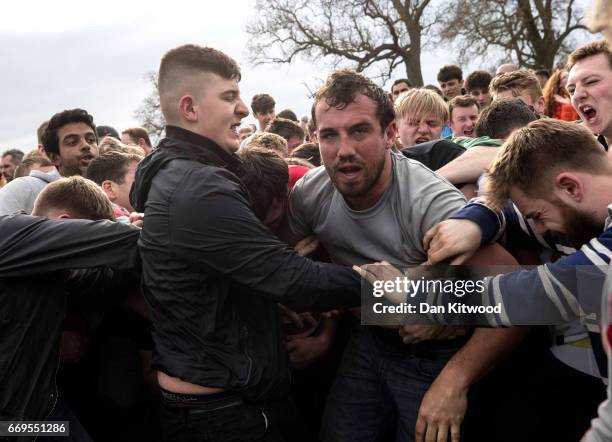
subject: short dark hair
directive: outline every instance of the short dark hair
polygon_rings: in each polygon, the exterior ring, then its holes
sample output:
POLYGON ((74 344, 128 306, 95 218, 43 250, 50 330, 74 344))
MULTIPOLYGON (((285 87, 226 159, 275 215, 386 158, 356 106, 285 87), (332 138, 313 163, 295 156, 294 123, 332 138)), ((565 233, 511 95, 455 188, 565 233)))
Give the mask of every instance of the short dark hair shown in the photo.
POLYGON ((43 144, 42 140, 44 132, 49 123, 49 121, 47 120, 42 123, 41 123, 37 129, 36 134, 37 132, 37 142, 40 146, 41 145, 43 144))
POLYGON ((444 65, 439 71, 437 75, 437 82, 446 82, 451 80, 456 79, 460 81, 463 79, 463 75, 462 71, 460 67, 456 65, 444 65))
POLYGON ((403 79, 398 79, 394 81, 391 87, 392 90, 397 84, 404 83, 410 88, 412 87, 412 86, 411 82, 407 79, 405 78, 401 78, 403 79))
POLYGON ((137 141, 140 138, 144 139, 146 145, 150 147, 152 147, 152 145, 149 136, 147 132, 144 128, 140 127, 135 127, 131 128, 128 128, 122 131, 122 134, 128 134, 128 136, 132 139, 137 141))
POLYGON ((13 164, 18 165, 22 162, 24 156, 24 152, 18 149, 8 149, 10 150, 6 150, 2 155, 1 158, 11 155, 13 164))
POLYGON ((87 125, 96 133, 96 126, 94 125, 93 118, 86 110, 76 108, 78 109, 65 110, 52 116, 45 130, 42 138, 42 142, 44 149, 47 154, 52 153, 59 154, 59 147, 58 130, 65 125, 72 123, 83 123, 87 125))
POLYGON ((313 165, 317 167, 321 165, 321 159, 320 154, 319 145, 315 143, 304 143, 294 149, 291 154, 290 158, 298 158, 305 159, 313 165))
POLYGON ((582 60, 596 55, 603 54, 606 56, 610 68, 612 69, 612 52, 606 40, 598 40, 586 44, 576 49, 569 55, 566 68, 569 72, 575 63, 582 60))
POLYGON ((94 220, 104 219, 115 220, 114 212, 110 201, 100 187, 93 182, 80 176, 71 176, 73 177, 59 179, 47 185, 36 198, 33 213, 43 216, 51 209, 60 209, 65 210, 74 218, 94 220))
POLYGON ((328 77, 324 85, 315 93, 311 119, 317 125, 315 113, 316 106, 320 101, 324 100, 327 105, 339 109, 343 109, 354 101, 358 94, 363 94, 375 102, 377 106, 376 115, 383 131, 395 120, 394 106, 389 96, 385 91, 363 75, 352 70, 346 69, 342 69, 334 72, 328 77))
POLYGON ((267 211, 275 198, 283 201, 287 198, 289 176, 288 165, 278 153, 269 149, 258 147, 254 147, 249 149, 242 150, 238 153, 242 160, 242 172, 240 177, 245 186, 248 190, 253 211, 260 220, 264 219, 267 211))
POLYGON ((443 91, 442 93, 441 89, 434 85, 430 84, 429 84, 422 87, 424 89, 430 90, 434 92, 440 96, 440 97, 444 98, 443 91))
POLYGON ((492 79, 492 75, 488 72, 483 70, 478 70, 469 74, 466 78, 464 86, 467 92, 470 92, 477 89, 487 91, 488 93, 489 85, 492 79))
POLYGON ((254 113, 262 113, 267 112, 271 110, 275 107, 275 101, 271 95, 263 93, 261 94, 257 94, 252 98, 251 103, 251 108, 254 113))
POLYGON ((452 113, 455 108, 460 107, 469 107, 476 106, 477 110, 479 107, 476 99, 470 95, 460 95, 462 96, 457 96, 450 100, 448 104, 449 114, 449 121, 452 120, 452 113))
POLYGON ((128 167, 133 162, 140 162, 143 157, 138 155, 124 153, 116 151, 109 151, 92 160, 86 172, 87 178, 100 185, 106 180, 112 181, 118 184, 123 184, 128 167))
POLYGON ((215 74, 225 79, 241 81, 241 73, 238 64, 230 57, 221 51, 210 47, 191 44, 185 44, 170 50, 162 57, 158 73, 158 88, 162 113, 168 123, 173 123, 178 119, 178 115, 174 108, 175 99, 178 103, 178 90, 176 86, 186 77, 201 74, 215 74))
POLYGON ((97 135, 98 140, 99 140, 107 136, 110 136, 119 139, 119 135, 118 131, 114 128, 110 126, 104 125, 97 125, 95 131, 97 135))
POLYGON ((519 98, 507 98, 493 101, 489 106, 484 108, 475 127, 475 133, 477 137, 487 136, 493 139, 497 139, 506 140, 514 129, 523 127, 539 118, 531 106, 527 105, 519 98))
POLYGON ((279 112, 278 112, 276 116, 278 117, 287 119, 292 121, 299 122, 299 121, 295 113, 290 109, 285 109, 279 112))
POLYGON ((288 141, 291 137, 296 136, 303 139, 305 134, 304 135, 304 131, 300 125, 294 121, 283 118, 276 117, 265 127, 265 132, 272 133, 279 135, 288 141))

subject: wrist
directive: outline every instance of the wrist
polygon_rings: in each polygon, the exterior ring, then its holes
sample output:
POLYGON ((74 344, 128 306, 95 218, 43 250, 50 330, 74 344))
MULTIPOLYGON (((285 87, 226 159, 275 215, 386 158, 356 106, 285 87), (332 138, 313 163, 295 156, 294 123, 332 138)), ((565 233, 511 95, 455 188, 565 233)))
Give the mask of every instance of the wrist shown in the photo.
POLYGON ((447 365, 437 377, 434 383, 441 385, 446 389, 456 394, 466 394, 472 384, 471 379, 464 370, 454 368, 454 367, 447 365))

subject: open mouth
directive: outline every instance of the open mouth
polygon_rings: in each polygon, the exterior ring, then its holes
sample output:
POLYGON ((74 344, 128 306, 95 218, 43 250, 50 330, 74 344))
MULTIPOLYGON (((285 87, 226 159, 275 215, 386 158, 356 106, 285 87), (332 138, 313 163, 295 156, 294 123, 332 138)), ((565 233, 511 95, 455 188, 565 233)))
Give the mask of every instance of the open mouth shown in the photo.
POLYGON ((239 138, 239 131, 240 123, 237 123, 230 126, 230 129, 235 136, 239 138))
POLYGON ((337 173, 343 177, 347 180, 352 180, 357 178, 360 174, 362 170, 362 168, 358 166, 354 165, 345 165, 338 168, 337 169, 337 173))
POLYGON ((474 129, 470 129, 472 130, 465 130, 463 131, 463 135, 467 137, 472 137, 474 133, 474 129))
POLYGON ((593 121, 596 117, 597 115, 597 111, 592 107, 588 105, 580 105, 579 108, 580 113, 583 115, 585 122, 589 123, 593 121))
POLYGON ((424 143, 430 141, 428 138, 424 137, 418 137, 420 138, 416 138, 414 142, 415 146, 417 144, 424 143))
POLYGON ((80 161, 87 162, 89 162, 93 160, 95 158, 90 154, 85 154, 87 155, 83 155, 80 157, 80 161))

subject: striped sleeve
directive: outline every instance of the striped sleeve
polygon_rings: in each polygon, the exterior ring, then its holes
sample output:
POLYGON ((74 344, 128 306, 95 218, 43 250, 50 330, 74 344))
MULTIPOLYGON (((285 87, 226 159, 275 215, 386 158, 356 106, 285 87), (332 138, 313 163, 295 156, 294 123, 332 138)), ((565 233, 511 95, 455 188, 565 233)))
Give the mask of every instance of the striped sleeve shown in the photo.
POLYGON ((488 278, 483 301, 485 305, 502 303, 502 314, 491 314, 486 318, 492 326, 543 324, 561 324, 577 319, 582 319, 590 330, 597 330, 603 286, 612 256, 612 228, 586 244, 579 250, 553 263, 546 264, 527 271, 509 273, 488 278))

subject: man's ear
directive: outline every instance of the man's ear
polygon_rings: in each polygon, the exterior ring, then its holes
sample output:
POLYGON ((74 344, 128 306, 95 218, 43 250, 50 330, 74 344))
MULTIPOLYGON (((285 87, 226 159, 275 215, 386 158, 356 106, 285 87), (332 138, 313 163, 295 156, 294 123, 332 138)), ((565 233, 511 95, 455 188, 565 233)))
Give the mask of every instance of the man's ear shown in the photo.
POLYGON ((114 189, 113 182, 109 180, 104 180, 101 184, 102 189, 108 197, 113 203, 116 199, 116 195, 114 189))
POLYGON ((562 199, 568 199, 578 203, 582 201, 584 197, 584 186, 582 181, 578 175, 570 172, 564 172, 558 174, 555 179, 555 190, 562 199))
POLYGON ((59 154, 58 153, 48 152, 50 153, 46 153, 47 156, 54 166, 58 168, 58 170, 61 165, 61 158, 59 154))
POLYGON ((544 96, 540 96, 537 100, 534 106, 535 111, 539 114, 542 115, 544 114, 545 108, 545 100, 544 96))
POLYGON ((389 124, 385 130, 384 139, 385 137, 385 147, 388 149, 392 148, 396 140, 398 134, 396 121, 394 120, 389 124))
POLYGON ((192 95, 186 94, 179 99, 178 106, 179 113, 182 117, 188 121, 194 122, 198 120, 197 110, 195 108, 195 100, 192 95))

